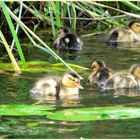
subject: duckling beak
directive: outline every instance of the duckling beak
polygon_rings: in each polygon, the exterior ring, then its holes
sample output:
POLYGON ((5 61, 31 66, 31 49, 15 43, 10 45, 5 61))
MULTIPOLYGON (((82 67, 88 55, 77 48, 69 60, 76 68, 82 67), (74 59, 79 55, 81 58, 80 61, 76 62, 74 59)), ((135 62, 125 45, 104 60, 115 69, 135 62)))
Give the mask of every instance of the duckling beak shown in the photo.
POLYGON ((76 86, 80 89, 84 89, 83 86, 82 87, 80 83, 76 83, 78 84, 76 86))

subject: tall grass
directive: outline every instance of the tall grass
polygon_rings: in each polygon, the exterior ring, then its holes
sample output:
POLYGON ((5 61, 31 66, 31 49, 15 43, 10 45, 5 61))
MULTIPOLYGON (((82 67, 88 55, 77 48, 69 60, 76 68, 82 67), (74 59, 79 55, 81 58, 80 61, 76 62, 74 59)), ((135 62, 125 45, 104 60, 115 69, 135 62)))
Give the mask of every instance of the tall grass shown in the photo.
POLYGON ((0 36, 4 45, 6 49, 10 59, 15 70, 16 75, 17 74, 20 74, 21 72, 20 67, 18 65, 18 63, 17 63, 15 58, 14 55, 13 56, 11 49, 10 51, 10 47, 7 42, 1 30, 0 31, 0 36))
MULTIPOLYGON (((107 28, 110 24, 117 25, 122 24, 123 20, 124 19, 135 18, 140 19, 140 7, 139 9, 140 2, 136 2, 125 0, 123 1, 111 2, 101 1, 95 2, 97 1, 46 1, 42 3, 43 2, 23 2, 21 3, 17 1, 16 3, 18 3, 23 6, 25 11, 24 10, 23 18, 27 16, 25 15, 31 14, 37 19, 38 23, 34 23, 34 29, 36 29, 40 26, 42 22, 51 27, 53 36, 56 37, 57 33, 57 30, 61 27, 65 26, 69 26, 71 28, 75 31, 76 31, 77 27, 81 20, 84 21, 96 21, 107 28), (39 8, 37 4, 43 4, 41 9, 39 8), (81 17, 79 13, 82 13, 82 17, 81 17)), ((13 13, 15 5, 14 6, 15 2, 11 2, 10 6, 12 10, 9 9, 4 2, 5 1, 0 1, 0 4, 2 8, 2 12, 4 13, 5 17, 0 24, 1 29, 5 23, 6 22, 8 24, 16 45, 19 55, 24 66, 26 65, 26 63, 22 50, 21 46, 14 28, 14 26, 10 16, 15 20, 17 24, 19 24, 22 29, 34 45, 35 46, 45 51, 51 55, 55 58, 59 60, 69 69, 73 71, 74 71, 70 66, 53 51, 32 31, 22 22, 13 13), (34 38, 39 41, 40 44, 37 44, 34 40, 34 38)))
POLYGON ((3 12, 6 18, 8 24, 13 37, 15 41, 16 46, 18 50, 19 55, 23 64, 23 66, 27 67, 26 66, 26 62, 22 51, 21 46, 18 39, 17 35, 15 31, 14 26, 11 19, 6 7, 5 3, 1 1, 0 3, 3 10, 3 12))
POLYGON ((46 50, 48 52, 55 58, 62 62, 67 68, 75 73, 82 79, 84 79, 75 71, 62 59, 50 48, 49 48, 45 42, 43 41, 34 33, 21 21, 16 17, 18 16, 15 16, 11 10, 7 7, 7 9, 12 18, 16 21, 23 30, 27 35, 36 47, 41 48, 43 49, 41 50, 46 50), (43 45, 43 47, 35 43, 35 42, 30 35, 30 34, 43 45))

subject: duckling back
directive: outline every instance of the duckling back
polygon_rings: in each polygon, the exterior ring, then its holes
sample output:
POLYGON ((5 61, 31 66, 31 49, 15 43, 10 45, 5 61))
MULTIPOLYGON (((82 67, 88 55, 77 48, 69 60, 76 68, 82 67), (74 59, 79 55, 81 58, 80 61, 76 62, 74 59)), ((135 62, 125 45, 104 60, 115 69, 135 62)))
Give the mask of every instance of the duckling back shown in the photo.
POLYGON ((82 50, 83 44, 83 43, 79 37, 75 34, 70 32, 65 32, 65 30, 60 31, 64 33, 61 33, 58 37, 54 42, 54 47, 58 50, 70 50, 77 51, 82 50))
POLYGON ((138 84, 135 78, 131 73, 123 72, 116 72, 116 73, 109 77, 101 87, 102 89, 107 90, 111 89, 124 88, 137 88, 138 86, 138 84))
POLYGON ((94 84, 95 83, 98 85, 102 85, 112 74, 113 73, 111 69, 107 67, 105 67, 101 68, 98 72, 93 72, 89 75, 89 79, 90 83, 94 84))
POLYGON ((58 96, 60 91, 60 84, 61 78, 59 77, 47 77, 43 78, 36 82, 34 87, 30 90, 30 94, 35 95, 35 94, 46 95, 58 96))
POLYGON ((111 32, 109 36, 109 37, 108 41, 111 42, 135 42, 139 40, 139 38, 136 33, 129 28, 127 27, 120 27, 122 28, 115 29, 112 31, 111 32))

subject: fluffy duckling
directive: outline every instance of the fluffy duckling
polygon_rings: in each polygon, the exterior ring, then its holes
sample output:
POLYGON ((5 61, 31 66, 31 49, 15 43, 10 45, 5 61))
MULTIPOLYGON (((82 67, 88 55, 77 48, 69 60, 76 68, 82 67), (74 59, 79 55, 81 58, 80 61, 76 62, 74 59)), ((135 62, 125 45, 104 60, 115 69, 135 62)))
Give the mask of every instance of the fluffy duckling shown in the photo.
POLYGON ((136 65, 132 65, 130 69, 130 72, 117 72, 108 78, 101 87, 102 88, 106 90, 109 89, 125 88, 140 88, 140 65, 138 64, 134 64, 136 65))
POLYGON ((65 73, 63 77, 48 77, 41 79, 35 84, 34 88, 30 90, 30 93, 33 95, 37 94, 44 95, 49 95, 58 97, 62 95, 70 95, 79 94, 79 89, 83 89, 83 87, 81 86, 79 77, 74 73, 72 72, 69 72, 65 73))
POLYGON ((57 32, 59 33, 58 37, 54 42, 53 44, 56 49, 59 50, 70 50, 77 51, 82 50, 83 44, 83 43, 79 37, 75 34, 70 31, 70 30, 66 28, 62 28, 57 32))
POLYGON ((96 83, 97 85, 101 85, 103 83, 105 83, 103 82, 107 80, 105 79, 107 79, 112 75, 113 71, 108 67, 107 67, 103 61, 94 61, 92 64, 91 69, 92 71, 90 75, 89 76, 89 82, 93 84, 96 83))
POLYGON ((140 64, 135 64, 131 66, 130 71, 131 74, 134 75, 137 82, 139 89, 140 87, 140 64))
POLYGON ((140 41, 140 22, 136 21, 133 21, 129 23, 128 26, 115 28, 110 32, 108 42, 136 42, 140 41))
POLYGON ((105 90, 113 89, 122 88, 137 88, 138 84, 135 78, 135 76, 130 73, 126 72, 117 72, 115 73, 106 80, 100 87, 105 90))

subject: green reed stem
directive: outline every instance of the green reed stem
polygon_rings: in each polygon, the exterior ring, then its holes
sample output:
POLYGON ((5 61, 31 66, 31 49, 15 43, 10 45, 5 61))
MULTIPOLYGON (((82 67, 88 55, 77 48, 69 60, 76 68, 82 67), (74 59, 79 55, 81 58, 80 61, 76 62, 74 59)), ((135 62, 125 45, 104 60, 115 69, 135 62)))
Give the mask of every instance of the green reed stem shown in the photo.
POLYGON ((0 31, 0 36, 4 45, 5 45, 6 50, 11 61, 14 68, 16 74, 21 74, 21 72, 20 68, 17 63, 15 57, 14 59, 14 54, 13 56, 11 49, 10 51, 10 47, 7 42, 1 30, 0 31))
POLYGON ((7 7, 4 1, 0 1, 0 4, 3 10, 5 16, 10 29, 13 37, 15 41, 16 46, 18 50, 19 55, 21 59, 23 66, 26 67, 27 65, 22 51, 21 46, 18 39, 17 35, 15 31, 14 26, 10 17, 9 13, 7 9, 7 7))
POLYGON ((60 21, 60 2, 56 1, 56 9, 55 13, 56 17, 56 24, 59 29, 61 24, 60 21))
POLYGON ((76 10, 73 4, 73 2, 70 2, 70 3, 72 7, 72 14, 73 18, 72 27, 75 32, 76 28, 76 10))
POLYGON ((139 7, 131 2, 127 0, 122 0, 124 1, 119 1, 121 2, 129 7, 134 10, 139 11, 140 11, 140 7, 139 7))
POLYGON ((51 21, 51 25, 53 36, 54 37, 56 37, 56 33, 54 21, 53 14, 53 7, 51 2, 48 2, 49 7, 47 8, 49 8, 49 12, 51 21))

